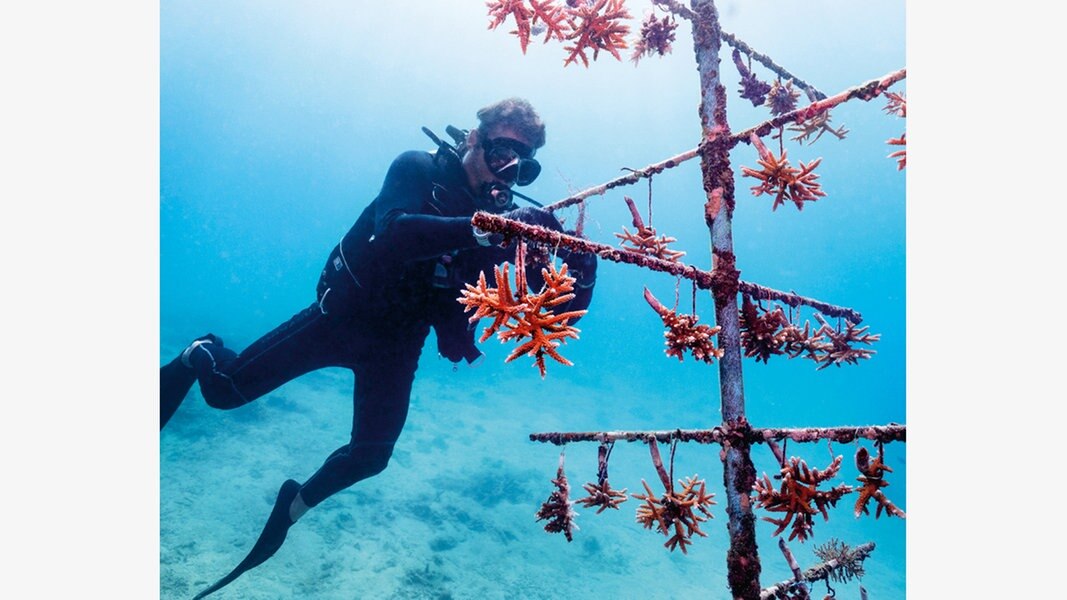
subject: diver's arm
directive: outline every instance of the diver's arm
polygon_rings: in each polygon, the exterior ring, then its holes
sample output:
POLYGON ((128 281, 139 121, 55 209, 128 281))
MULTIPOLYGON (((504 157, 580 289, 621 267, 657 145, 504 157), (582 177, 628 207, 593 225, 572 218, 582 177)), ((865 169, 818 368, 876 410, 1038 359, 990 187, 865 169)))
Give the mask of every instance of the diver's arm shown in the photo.
MULTIPOLYGON (((564 312, 585 310, 591 302, 594 284, 596 280, 597 258, 595 254, 574 252, 562 247, 557 254, 560 259, 568 265, 568 274, 576 279, 573 292, 575 296, 569 301, 552 308, 554 313, 559 314, 564 312)), ((564 231, 562 225, 554 214, 544 209, 532 207, 522 207, 504 214, 503 216, 529 224, 560 232, 564 231)), ((537 292, 544 283, 541 273, 541 266, 531 261, 526 267, 527 279, 533 291, 537 292)), ((509 247, 513 253, 514 242, 509 247)))
POLYGON ((431 183, 432 158, 425 152, 410 151, 402 154, 393 162, 387 174, 381 191, 376 201, 374 240, 375 245, 388 249, 385 253, 392 261, 405 262, 433 258, 452 251, 473 248, 480 245, 474 234, 470 216, 445 216, 426 214, 425 193, 431 183))
POLYGON ((396 216, 389 227, 376 239, 387 244, 394 259, 404 262, 434 258, 452 251, 473 248, 480 245, 474 236, 470 217, 444 217, 420 214, 403 214, 396 216))

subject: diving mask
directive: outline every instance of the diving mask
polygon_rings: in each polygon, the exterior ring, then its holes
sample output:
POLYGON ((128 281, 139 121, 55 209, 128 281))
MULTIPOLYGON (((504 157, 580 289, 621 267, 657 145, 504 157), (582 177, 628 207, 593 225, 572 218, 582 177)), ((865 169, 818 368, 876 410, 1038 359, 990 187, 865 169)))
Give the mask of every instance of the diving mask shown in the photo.
POLYGON ((538 176, 541 170, 539 162, 532 158, 533 150, 524 144, 513 139, 507 138, 496 138, 487 140, 483 144, 483 155, 486 165, 494 176, 510 184, 525 186, 533 182, 538 176))

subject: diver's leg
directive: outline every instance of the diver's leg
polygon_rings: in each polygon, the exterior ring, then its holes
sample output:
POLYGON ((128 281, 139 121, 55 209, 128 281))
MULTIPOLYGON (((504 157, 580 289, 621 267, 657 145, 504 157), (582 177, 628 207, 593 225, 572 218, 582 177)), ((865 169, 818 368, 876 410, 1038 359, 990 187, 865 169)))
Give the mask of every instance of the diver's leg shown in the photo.
POLYGON ((315 303, 254 342, 239 354, 223 346, 220 339, 210 336, 196 340, 176 359, 161 369, 161 427, 169 420, 191 386, 190 373, 200 384, 200 389, 209 406, 222 409, 232 409, 245 405, 303 374, 328 366, 341 366, 336 357, 338 344, 333 333, 336 327, 315 303), (191 369, 184 368, 183 364, 191 365, 191 369))
POLYGON ((362 361, 353 369, 356 376, 352 438, 350 442, 334 451, 315 474, 302 486, 299 497, 307 507, 314 507, 328 497, 364 479, 374 476, 385 469, 404 425, 408 412, 411 390, 419 354, 420 346, 410 346, 399 352, 379 352, 372 360, 362 361))
MULTIPOLYGON (((298 371, 308 372, 308 365, 329 366, 351 366, 355 359, 352 354, 373 349, 375 345, 354 343, 351 339, 360 337, 345 322, 323 318, 317 304, 311 306, 318 314, 299 315, 252 345, 233 361, 220 369, 226 377, 216 377, 215 384, 229 378, 228 386, 238 391, 231 399, 237 401, 249 395, 266 393, 263 389, 275 370, 282 369, 288 374, 298 371), (277 364, 276 355, 285 355, 298 367, 277 364)), ((309 508, 300 492, 301 484, 291 479, 285 481, 280 488, 273 508, 258 538, 249 553, 235 569, 195 597, 202 598, 229 584, 246 571, 261 564, 275 554, 286 538, 288 530, 309 508)), ((205 390, 205 398, 218 405, 220 397, 209 398, 210 391, 205 390)), ((203 378, 200 386, 205 389, 203 378)), ((222 399, 230 397, 222 394, 222 399)))
POLYGON ((189 361, 190 354, 203 343, 211 343, 221 348, 223 344, 222 339, 212 334, 208 334, 196 339, 168 364, 160 368, 160 431, 164 427, 176 411, 197 379, 197 375, 189 361))
POLYGON ((360 363, 352 368, 356 375, 354 420, 352 440, 332 453, 316 473, 301 487, 289 479, 283 485, 267 523, 250 553, 222 585, 230 582, 244 571, 262 563, 280 548, 290 527, 309 509, 331 495, 384 470, 405 422, 408 410, 411 388, 421 345, 408 345, 403 352, 382 352, 379 347, 388 343, 383 340, 376 350, 373 360, 360 363))

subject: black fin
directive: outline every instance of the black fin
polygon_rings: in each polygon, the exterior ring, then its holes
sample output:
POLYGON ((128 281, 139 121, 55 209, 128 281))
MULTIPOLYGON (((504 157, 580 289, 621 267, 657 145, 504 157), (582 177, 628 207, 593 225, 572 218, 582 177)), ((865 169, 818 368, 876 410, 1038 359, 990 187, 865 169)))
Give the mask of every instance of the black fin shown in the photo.
MULTIPOLYGON (((188 349, 188 347, 168 364, 160 368, 160 431, 164 428, 181 404, 197 378, 194 368, 183 365, 181 357, 188 349)), ((213 334, 209 333, 194 340, 193 343, 200 342, 210 342, 223 348, 223 339, 213 334)))
POLYGON ((250 552, 235 569, 212 585, 195 596, 193 600, 199 600, 224 587, 238 578, 241 574, 261 564, 276 553, 283 543, 292 524, 289 517, 289 508, 301 487, 299 483, 290 479, 283 483, 278 493, 274 507, 263 530, 250 552))
POLYGON ((192 368, 184 366, 181 362, 181 354, 166 365, 160 368, 160 429, 161 431, 177 410, 195 382, 196 374, 192 368))

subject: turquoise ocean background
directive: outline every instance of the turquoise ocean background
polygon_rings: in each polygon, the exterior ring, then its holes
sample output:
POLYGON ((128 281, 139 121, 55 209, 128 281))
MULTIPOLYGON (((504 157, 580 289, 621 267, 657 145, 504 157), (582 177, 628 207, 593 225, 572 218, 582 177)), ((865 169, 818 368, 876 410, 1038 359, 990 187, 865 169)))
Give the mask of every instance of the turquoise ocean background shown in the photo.
MULTIPOLYGON (((483 2, 173 2, 160 3, 160 307, 160 365, 170 360, 193 338, 210 330, 238 350, 312 302, 317 277, 328 252, 377 192, 389 163, 403 150, 433 148, 419 127, 474 126, 476 109, 510 95, 528 98, 548 124, 542 176, 524 191, 546 204, 694 147, 700 138, 699 90, 689 23, 681 19, 672 54, 631 63, 603 54, 588 68, 563 65, 563 44, 532 41, 524 57, 509 22, 491 31, 483 2)), ((642 298, 642 285, 671 306, 678 280, 671 276, 602 260, 594 299, 577 339, 562 348, 573 368, 549 361, 544 380, 527 358, 503 364, 510 349, 491 339, 480 346, 489 356, 475 369, 439 358, 431 335, 421 357, 408 422, 388 470, 323 502, 296 524, 278 555, 218 593, 217 598, 662 598, 687 596, 727 598, 725 497, 717 446, 681 444, 675 459, 675 478, 699 474, 719 503, 686 556, 663 548, 664 537, 633 522, 637 499, 598 515, 579 506, 574 542, 546 532, 533 515, 552 490, 560 448, 528 441, 529 432, 701 428, 719 424, 718 368, 663 355, 663 324, 642 298)), ((886 113, 882 99, 849 102, 833 110, 832 124, 849 129, 844 141, 827 134, 812 145, 786 142, 790 161, 823 159, 818 171, 826 197, 797 211, 791 203, 771 212, 771 198, 750 195, 753 179, 739 176, 741 166, 755 166, 756 150, 741 144, 730 154, 737 189, 732 239, 742 280, 854 308, 881 338, 870 361, 817 371, 812 361, 775 357, 767 364, 743 360, 746 413, 754 426, 787 427, 906 423, 906 170, 899 172, 885 141, 905 133, 906 120, 886 113)), ((351 417, 351 372, 330 369, 306 376, 237 411, 212 411, 195 390, 160 436, 159 597, 189 598, 234 567, 251 546, 284 478, 306 479, 347 436, 351 417)), ((904 2, 758 1, 717 3, 722 27, 828 95, 906 67, 904 2)), ((838 598, 858 598, 861 583, 872 600, 905 598, 906 520, 852 516, 852 494, 815 523, 813 540, 789 545, 803 568, 818 562, 811 549, 834 537, 850 545, 875 541, 863 580, 833 584, 838 598)), ((698 161, 691 161, 652 179, 653 225, 676 239, 686 263, 711 268, 698 161)), ((645 181, 588 199, 585 233, 595 241, 614 245, 623 226, 633 229, 623 196, 630 195, 645 212, 650 188, 645 181)), ((658 483, 645 445, 619 443, 611 456, 611 483, 635 493, 658 483)), ((737 73, 725 44, 720 58, 731 130, 740 131, 770 116, 737 96, 737 73)), ((854 483, 856 444, 789 444, 786 451, 822 469, 838 454, 846 458, 837 483, 854 483)), ((596 443, 567 445, 566 466, 574 497, 596 476, 596 443)), ((769 524, 760 520, 757 531, 764 587, 790 577, 769 524)), ((888 497, 908 511, 906 443, 886 446, 888 497)), ((711 294, 701 291, 695 305, 703 323, 714 323, 711 294)), ((769 449, 753 449, 758 474, 777 472, 769 449)), ((634 31, 652 4, 630 0, 634 31)), ((691 285, 681 283, 679 309, 691 311, 691 285)), ((573 224, 577 210, 560 211, 573 224)), ((906 93, 906 79, 891 90, 906 93)))

